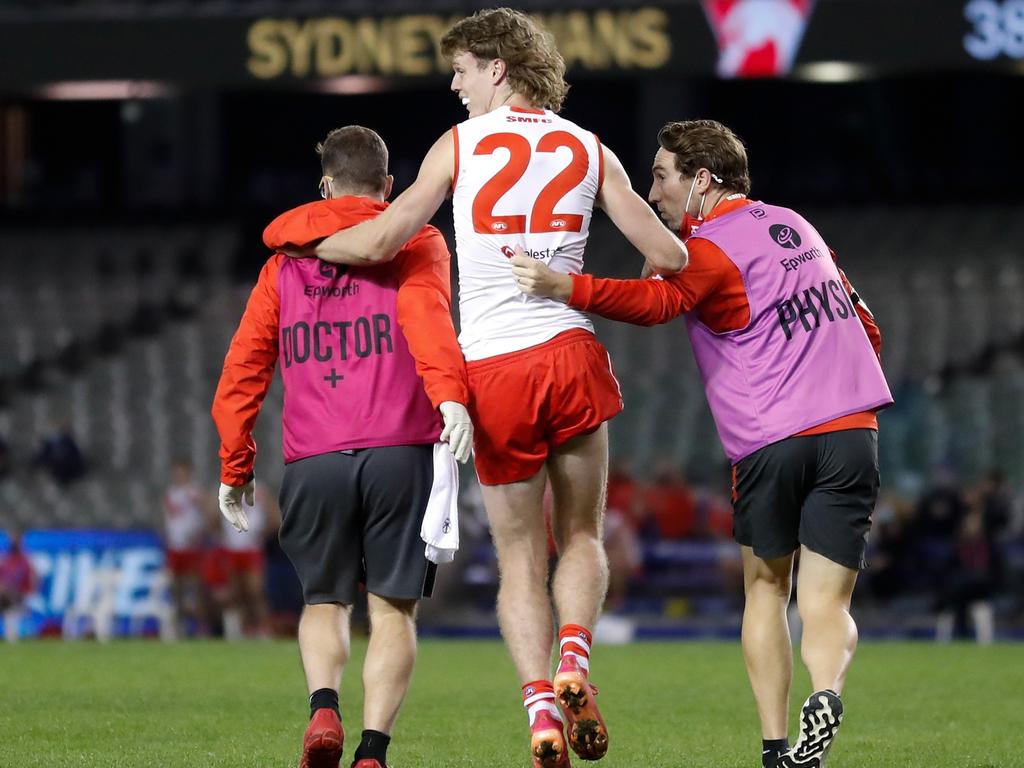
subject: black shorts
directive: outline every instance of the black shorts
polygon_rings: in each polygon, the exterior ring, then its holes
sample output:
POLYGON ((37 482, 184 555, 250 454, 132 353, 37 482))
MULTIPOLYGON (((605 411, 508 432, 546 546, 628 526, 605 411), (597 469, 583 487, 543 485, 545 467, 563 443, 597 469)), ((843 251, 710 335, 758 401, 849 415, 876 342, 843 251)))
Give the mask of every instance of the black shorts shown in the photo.
POLYGON ((877 431, 872 429, 854 429, 816 435, 792 437, 770 445, 741 460, 734 468, 734 536, 741 545, 750 546, 759 558, 772 559, 788 555, 802 545, 834 562, 852 569, 864 569, 866 541, 879 488, 877 431))
POLYGON ((425 542, 419 537, 422 521, 433 482, 433 449, 431 444, 372 448, 351 452, 326 453, 287 464, 280 494, 282 521, 279 542, 294 566, 301 583, 306 604, 355 602, 361 582, 371 594, 396 599, 417 599, 431 596, 436 566, 425 558, 425 542))

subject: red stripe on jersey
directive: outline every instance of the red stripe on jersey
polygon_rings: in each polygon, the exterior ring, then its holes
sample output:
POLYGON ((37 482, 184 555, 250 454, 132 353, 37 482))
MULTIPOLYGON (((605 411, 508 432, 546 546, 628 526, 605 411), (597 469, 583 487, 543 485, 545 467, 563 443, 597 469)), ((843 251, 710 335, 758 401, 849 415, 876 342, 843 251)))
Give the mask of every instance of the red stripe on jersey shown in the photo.
POLYGON ((459 172, 459 150, 458 129, 457 125, 452 127, 452 133, 454 148, 453 154, 454 160, 453 174, 451 184, 451 193, 454 194, 455 188, 457 183, 459 172))

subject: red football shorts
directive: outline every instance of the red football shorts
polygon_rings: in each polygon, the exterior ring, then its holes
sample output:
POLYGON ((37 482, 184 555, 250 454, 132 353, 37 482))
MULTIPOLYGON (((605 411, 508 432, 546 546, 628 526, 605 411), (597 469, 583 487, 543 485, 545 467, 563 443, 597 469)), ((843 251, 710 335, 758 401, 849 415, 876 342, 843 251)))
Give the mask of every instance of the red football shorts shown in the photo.
POLYGON ((166 564, 169 571, 176 576, 193 573, 198 574, 202 563, 202 552, 198 550, 166 550, 166 564))
POLYGON ((470 395, 469 409, 475 426, 474 441, 475 464, 480 482, 486 485, 498 485, 525 480, 538 472, 546 461, 550 450, 579 435, 590 433, 623 410, 621 393, 606 350, 589 331, 575 329, 562 333, 545 343, 519 351, 467 363, 470 395))
POLYGON ((258 572, 263 570, 264 564, 264 553, 260 550, 225 550, 231 572, 258 572))

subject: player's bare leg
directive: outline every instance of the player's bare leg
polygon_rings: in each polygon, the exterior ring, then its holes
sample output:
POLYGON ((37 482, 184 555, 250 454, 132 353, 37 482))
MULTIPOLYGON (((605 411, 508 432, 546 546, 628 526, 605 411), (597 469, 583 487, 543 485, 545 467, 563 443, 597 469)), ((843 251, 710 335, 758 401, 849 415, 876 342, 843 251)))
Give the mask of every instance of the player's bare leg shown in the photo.
POLYGON ((340 686, 343 670, 350 655, 350 626, 351 606, 334 603, 305 605, 299 624, 298 637, 300 652, 309 692, 325 688, 337 690, 340 686))
POLYGON ((858 630, 849 610, 858 572, 838 564, 804 547, 802 547, 797 589, 797 604, 804 627, 800 653, 810 674, 814 690, 830 689, 841 695, 847 672, 858 643, 858 630))
POLYGON ((521 482, 481 487, 498 556, 500 576, 497 607, 500 628, 521 681, 531 729, 531 754, 535 768, 558 768, 568 765, 567 750, 550 680, 550 659, 553 640, 552 606, 547 587, 548 567, 548 540, 542 505, 547 473, 543 468, 535 476, 521 482))
POLYGON ((497 602, 499 625, 520 679, 522 683, 547 678, 550 673, 550 658, 553 639, 552 610, 547 588, 548 568, 548 543, 542 503, 547 472, 543 469, 525 481, 492 486, 482 485, 481 489, 498 558, 500 578, 497 602))
POLYGON ((392 599, 370 594, 368 604, 371 627, 370 639, 363 667, 364 697, 363 728, 390 734, 409 686, 417 652, 416 630, 415 625, 416 601, 392 599))
POLYGON ((337 710, 337 692, 340 686, 343 671, 350 655, 350 626, 351 606, 333 603, 305 605, 300 621, 298 633, 300 653, 311 697, 311 719, 304 736, 303 753, 299 764, 300 768, 337 768, 342 753, 344 733, 337 710), (332 704, 319 706, 315 698, 331 691, 332 704))
POLYGON ((805 702, 801 710, 799 735, 792 749, 780 757, 779 764, 782 768, 819 767, 824 764, 843 717, 843 704, 840 698, 846 675, 857 645, 858 635, 856 625, 849 611, 853 591, 857 577, 857 571, 835 563, 803 546, 797 585, 797 604, 803 624, 801 648, 803 660, 810 674, 814 691, 805 702))
POLYGON ((595 432, 572 439, 553 451, 546 463, 554 497, 553 528, 559 551, 559 559, 552 586, 555 604, 560 622, 594 627, 608 587, 608 565, 602 538, 602 528, 607 486, 608 454, 608 433, 606 424, 602 424, 595 432))
POLYGON ((553 593, 560 625, 572 628, 560 644, 560 663, 553 682, 555 691, 567 718, 570 745, 581 758, 591 760, 601 759, 608 749, 608 732, 595 700, 596 689, 589 683, 590 630, 595 626, 608 587, 608 563, 602 539, 602 527, 606 496, 608 460, 608 442, 607 425, 603 424, 592 433, 573 438, 552 452, 547 464, 554 497, 553 527, 560 556, 553 583, 553 593))
POLYGON ((757 557, 751 547, 742 546, 741 551, 744 571, 745 603, 742 627, 742 643, 747 671, 762 725, 763 740, 785 740, 788 735, 788 718, 789 696, 793 670, 792 648, 786 613, 791 594, 793 555, 767 560, 757 557))

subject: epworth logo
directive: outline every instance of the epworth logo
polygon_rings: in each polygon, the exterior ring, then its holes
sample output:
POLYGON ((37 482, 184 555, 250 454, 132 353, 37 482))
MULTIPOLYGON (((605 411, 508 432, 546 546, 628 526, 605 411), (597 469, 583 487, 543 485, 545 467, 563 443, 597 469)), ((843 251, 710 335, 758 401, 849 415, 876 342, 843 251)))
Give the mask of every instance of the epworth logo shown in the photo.
POLYGON ((814 0, 701 0, 715 35, 719 51, 718 74, 723 77, 769 77, 785 75, 789 72, 793 64, 814 5, 814 0))

